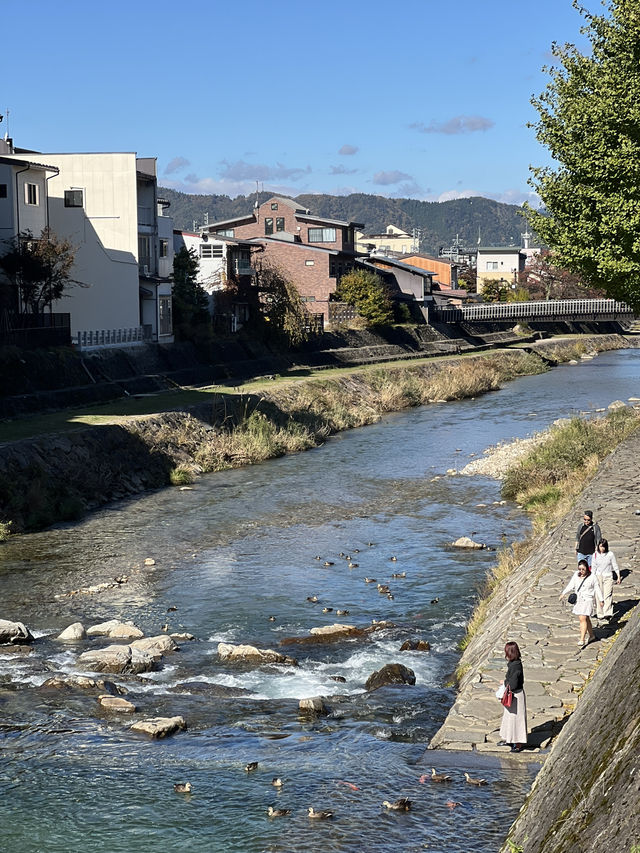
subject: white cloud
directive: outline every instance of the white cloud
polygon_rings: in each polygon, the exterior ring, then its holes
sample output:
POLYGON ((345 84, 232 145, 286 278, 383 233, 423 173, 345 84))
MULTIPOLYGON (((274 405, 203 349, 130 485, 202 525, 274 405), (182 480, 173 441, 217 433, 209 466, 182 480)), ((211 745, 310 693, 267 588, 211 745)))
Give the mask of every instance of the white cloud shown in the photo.
POLYGON ((231 163, 225 160, 221 162, 224 167, 220 172, 220 178, 234 181, 251 180, 263 181, 277 179, 297 180, 304 175, 311 173, 311 167, 288 167, 278 162, 275 167, 264 164, 254 164, 241 160, 231 163))
POLYGON ((164 170, 164 174, 168 175, 180 170, 190 165, 190 161, 184 157, 178 156, 172 159, 167 165, 164 170))
POLYGON ((330 175, 348 175, 357 173, 358 169, 347 169, 344 165, 340 164, 336 166, 332 165, 330 168, 330 175))
POLYGON ((414 122, 409 127, 422 133, 429 134, 435 133, 439 134, 452 135, 464 134, 488 130, 494 126, 494 121, 486 117, 473 115, 471 116, 460 115, 443 122, 438 122, 432 121, 428 126, 421 122, 414 122))
POLYGON ((346 156, 354 155, 358 152, 359 148, 355 146, 349 144, 345 144, 338 150, 338 154, 346 156))
POLYGON ((377 185, 386 186, 399 183, 405 181, 409 181, 413 182, 412 176, 401 171, 395 170, 391 170, 389 171, 379 171, 373 175, 372 182, 377 185))

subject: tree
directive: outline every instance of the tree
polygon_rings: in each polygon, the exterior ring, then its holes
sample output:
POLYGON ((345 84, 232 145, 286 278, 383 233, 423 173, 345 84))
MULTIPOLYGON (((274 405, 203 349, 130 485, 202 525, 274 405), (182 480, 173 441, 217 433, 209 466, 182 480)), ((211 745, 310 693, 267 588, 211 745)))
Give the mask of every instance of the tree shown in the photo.
POLYGON ((591 41, 591 53, 583 56, 574 45, 552 45, 552 51, 560 66, 545 69, 552 77, 544 93, 531 101, 540 115, 534 126, 539 141, 548 148, 558 167, 533 167, 531 184, 540 195, 547 211, 528 209, 527 216, 538 235, 551 247, 553 264, 578 274, 587 284, 604 288, 607 294, 640 309, 640 8, 636 0, 608 0, 608 15, 591 15, 574 0, 573 4, 588 22, 581 30, 591 41))
POLYGON ((379 275, 369 270, 359 269, 349 272, 341 277, 335 292, 336 299, 346 302, 355 307, 359 315, 364 318, 368 325, 372 326, 390 324, 393 319, 393 313, 392 304, 387 287, 379 275))
POLYGON ((309 316, 298 290, 281 268, 263 262, 257 273, 257 289, 259 296, 260 313, 257 320, 263 323, 263 334, 287 347, 296 347, 309 338, 309 316))
POLYGON ((485 279, 483 284, 481 294, 484 302, 507 302, 509 287, 507 280, 502 279, 485 279))
POLYGON ((39 239, 35 238, 29 230, 22 232, 12 240, 10 250, 0 258, 0 268, 5 275, 8 283, 3 289, 10 288, 9 297, 2 300, 12 306, 17 313, 40 314, 56 300, 60 299, 69 285, 88 286, 73 279, 69 276, 75 260, 75 248, 68 239, 59 237, 49 228, 44 228, 39 239))
POLYGON ((533 258, 531 263, 518 276, 519 287, 527 290, 531 300, 550 300, 584 298, 597 298, 603 296, 603 291, 586 286, 578 275, 569 270, 558 267, 553 264, 549 250, 543 250, 533 258))
POLYGON ((205 345, 211 341, 212 335, 211 316, 209 310, 209 298, 207 293, 197 281, 199 266, 199 260, 194 250, 183 247, 175 254, 173 267, 174 281, 172 290, 173 298, 173 322, 175 335, 178 340, 188 340, 199 346, 205 345))

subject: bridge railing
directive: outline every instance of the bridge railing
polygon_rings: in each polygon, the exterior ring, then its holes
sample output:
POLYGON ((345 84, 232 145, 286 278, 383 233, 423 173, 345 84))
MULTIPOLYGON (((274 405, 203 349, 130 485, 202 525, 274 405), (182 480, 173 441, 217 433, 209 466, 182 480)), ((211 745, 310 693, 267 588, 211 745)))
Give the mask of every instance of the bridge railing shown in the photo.
POLYGON ((553 319, 562 320, 600 320, 633 319, 634 311, 625 303, 610 299, 577 299, 573 300, 540 301, 509 303, 487 303, 453 307, 437 308, 430 311, 431 319, 443 322, 452 322, 553 319))

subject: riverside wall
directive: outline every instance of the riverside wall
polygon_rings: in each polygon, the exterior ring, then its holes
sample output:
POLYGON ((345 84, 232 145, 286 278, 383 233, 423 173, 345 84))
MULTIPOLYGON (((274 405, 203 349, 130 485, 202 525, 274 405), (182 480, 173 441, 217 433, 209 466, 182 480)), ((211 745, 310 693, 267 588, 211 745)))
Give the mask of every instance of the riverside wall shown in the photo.
POLYGON ((536 544, 534 552, 509 576, 501 582, 487 603, 486 617, 463 654, 460 664, 461 676, 457 700, 429 747, 500 754, 508 760, 523 761, 532 758, 546 761, 508 838, 514 846, 504 846, 505 853, 516 849, 522 853, 598 853, 607 849, 629 852, 640 842, 640 563, 640 434, 636 433, 607 458, 564 519, 536 544), (595 628, 596 641, 582 650, 578 644, 578 619, 558 597, 575 567, 575 532, 584 508, 591 508, 622 569, 622 585, 614 587, 615 622, 595 628), (514 756, 498 744, 502 707, 493 694, 505 671, 504 643, 515 639, 522 651, 530 735, 528 749, 514 756))

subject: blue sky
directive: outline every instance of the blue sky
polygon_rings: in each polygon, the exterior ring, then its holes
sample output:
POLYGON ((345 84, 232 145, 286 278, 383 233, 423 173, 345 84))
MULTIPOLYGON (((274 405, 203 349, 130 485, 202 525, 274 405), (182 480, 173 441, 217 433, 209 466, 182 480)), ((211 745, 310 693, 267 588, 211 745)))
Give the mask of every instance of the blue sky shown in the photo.
MULTIPOLYGON (((36 0, 26 6, 3 4, 0 10, 2 29, 13 37, 3 40, 3 85, 0 90, 0 109, 16 145, 41 151, 136 151, 139 156, 157 156, 160 184, 193 193, 225 193, 232 196, 254 191, 258 180, 265 190, 288 194, 361 192, 434 200, 479 195, 519 204, 530 195, 528 166, 548 164, 549 158, 526 125, 536 117, 529 98, 543 90, 548 78, 541 69, 549 60, 552 41, 586 44, 578 31, 584 21, 568 0, 405 0, 401 4, 380 0, 358 3, 335 0, 311 3, 300 0, 211 0, 198 4, 113 0, 105 5, 67 0, 36 0)), ((592 11, 600 8, 595 0, 586 0, 592 11)))

